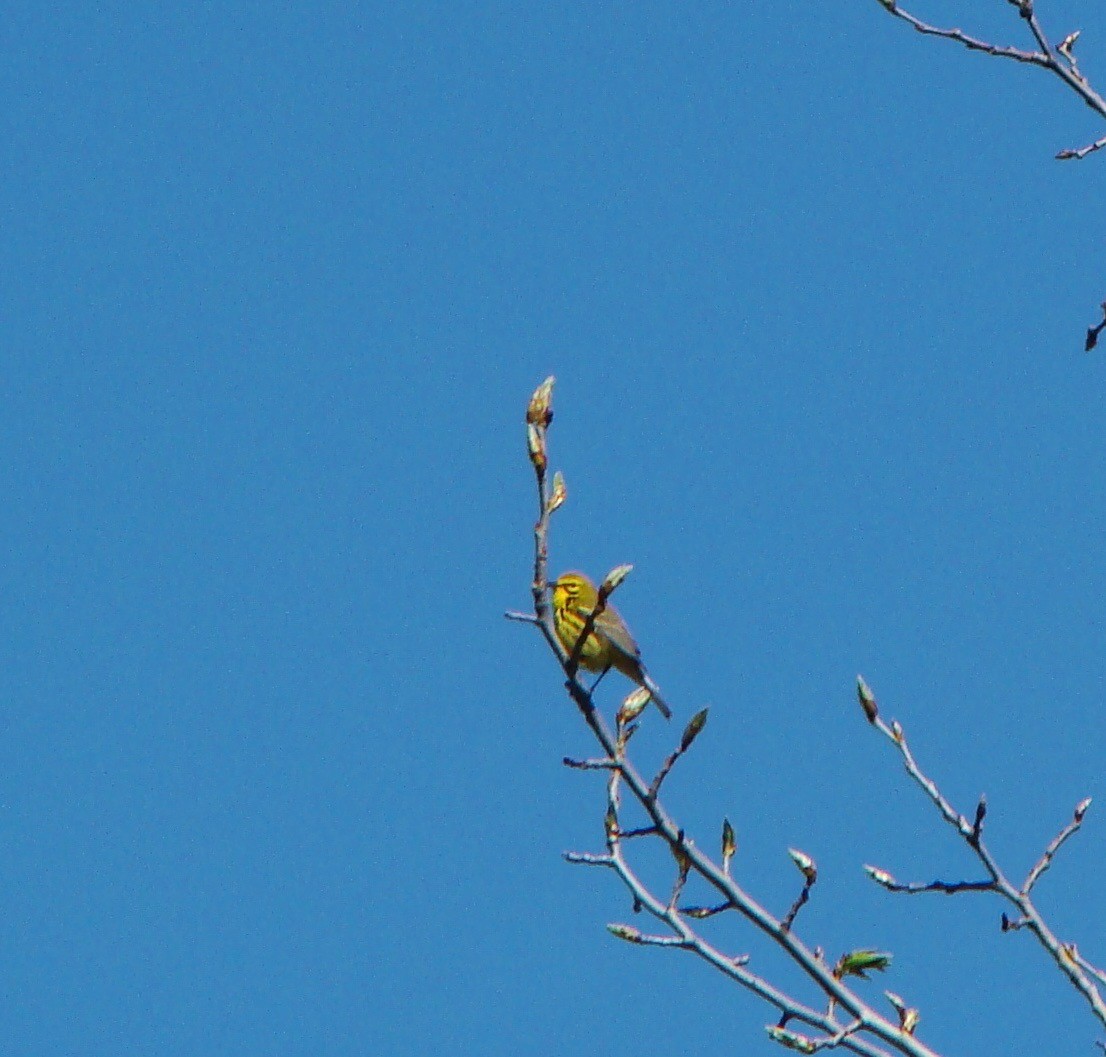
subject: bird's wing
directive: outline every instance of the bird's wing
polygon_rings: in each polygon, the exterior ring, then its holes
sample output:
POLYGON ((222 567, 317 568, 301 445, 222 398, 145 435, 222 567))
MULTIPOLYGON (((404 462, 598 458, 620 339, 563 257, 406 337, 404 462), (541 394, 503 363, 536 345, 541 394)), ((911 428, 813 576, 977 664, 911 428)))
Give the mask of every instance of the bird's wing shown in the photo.
POLYGON ((614 647, 636 661, 640 656, 640 650, 629 629, 620 615, 612 606, 608 605, 605 612, 610 614, 613 619, 609 621, 602 621, 601 630, 614 647))

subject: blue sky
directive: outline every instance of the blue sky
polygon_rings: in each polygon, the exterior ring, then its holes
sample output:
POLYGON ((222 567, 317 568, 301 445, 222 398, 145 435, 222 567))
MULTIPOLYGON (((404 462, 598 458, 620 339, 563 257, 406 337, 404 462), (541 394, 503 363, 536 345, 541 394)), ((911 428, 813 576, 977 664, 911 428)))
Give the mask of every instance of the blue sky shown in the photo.
MULTIPOLYGON (((591 748, 542 642, 501 613, 528 604, 534 500, 521 423, 527 396, 545 375, 558 376, 551 451, 570 488, 552 536, 554 570, 636 565, 618 600, 678 716, 670 729, 652 714, 635 744, 644 763, 659 760, 695 709, 711 705, 709 728, 668 783, 668 804, 703 846, 714 847, 724 814, 738 829, 737 877, 779 913, 798 890, 788 845, 815 856, 822 878, 797 930, 831 956, 860 945, 894 951, 888 986, 922 1009, 922 1037, 945 1054, 1076 1051, 1103 1034, 1027 936, 998 933, 999 905, 982 898, 892 898, 863 879, 864 861, 911 879, 975 876, 971 863, 856 709, 852 679, 861 670, 947 793, 966 812, 987 792, 993 850, 1020 877, 1084 795, 1101 797, 1106 413, 1102 355, 1079 351, 1101 300, 1101 159, 1059 165, 1052 154, 1102 135, 1090 112, 1039 73, 925 41, 869 3, 841 4, 277 4, 183 3, 146 13, 126 4, 25 5, 4 17, 0 157, 6 267, 0 270, 2 565, 0 867, 4 1053, 27 1055, 558 1054, 779 1053, 761 1031, 771 1012, 683 955, 618 944, 602 926, 634 917, 614 877, 564 865, 561 851, 602 847, 602 783, 559 764, 591 748)), ((1038 890, 1056 930, 1106 962, 1100 866, 1106 833, 1095 808, 1038 890)), ((733 924, 719 938, 784 984, 788 966, 733 924)), ((1018 21, 998 4, 978 27, 1015 42, 1018 21)), ((1041 10, 1058 37, 1074 5, 1041 10)), ((623 688, 613 675, 598 696, 610 709, 623 688)))

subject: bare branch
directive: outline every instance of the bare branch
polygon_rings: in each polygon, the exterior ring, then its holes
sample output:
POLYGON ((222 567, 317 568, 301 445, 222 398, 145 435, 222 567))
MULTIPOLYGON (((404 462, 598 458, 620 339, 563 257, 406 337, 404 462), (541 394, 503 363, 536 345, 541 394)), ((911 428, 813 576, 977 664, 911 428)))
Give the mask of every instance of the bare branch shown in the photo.
POLYGON ((613 859, 608 855, 597 855, 590 853, 566 852, 562 855, 569 864, 596 866, 611 867, 615 865, 613 859))
POLYGON ((824 1049, 837 1048, 862 1026, 857 1022, 853 1022, 832 1035, 819 1038, 812 1038, 804 1034, 789 1030, 779 1025, 768 1026, 766 1030, 770 1038, 787 1048, 805 1054, 814 1054, 824 1049))
POLYGON ((650 785, 650 796, 655 797, 661 785, 679 758, 686 753, 706 723, 708 709, 702 709, 694 715, 683 732, 680 745, 667 757, 650 785))
POLYGON ((563 765, 572 769, 585 770, 607 770, 619 767, 617 762, 608 758, 598 758, 579 760, 565 756, 562 760, 563 765))
POLYGON ((888 891, 898 893, 913 894, 931 892, 938 892, 946 894, 954 894, 965 891, 997 891, 994 882, 989 880, 949 882, 938 880, 926 883, 918 882, 901 883, 897 881, 887 872, 865 864, 864 869, 872 880, 888 891))
POLYGON ((781 929, 789 932, 800 909, 809 899, 813 883, 808 881, 804 885, 799 895, 783 919, 780 924, 781 929))
POLYGON ((680 908, 680 912, 686 916, 698 920, 702 920, 734 908, 729 902, 724 902, 711 907, 693 906, 680 908))
POLYGON ((1032 64, 1048 68, 1050 64, 1048 55, 1008 46, 1000 46, 969 36, 956 27, 947 29, 928 24, 905 10, 896 3, 880 0, 887 11, 894 16, 908 23, 921 34, 944 38, 961 44, 970 50, 983 52, 989 55, 1009 58, 1019 62, 1032 64))
MULTIPOLYGON (((1028 51, 1013 47, 995 45, 968 35, 957 29, 945 29, 926 23, 900 6, 897 0, 878 0, 888 13, 912 26, 918 32, 951 40, 973 50, 1043 68, 1057 77, 1101 118, 1106 119, 1106 99, 1095 90, 1080 70, 1074 52, 1074 47, 1080 35, 1079 29, 1069 33, 1054 47, 1038 20, 1033 0, 1008 0, 1028 27, 1038 50, 1028 51)), ((1081 160, 1106 147, 1106 135, 1082 147, 1061 149, 1055 155, 1056 160, 1081 160)), ((1093 349, 1106 322, 1106 314, 1103 322, 1086 330, 1085 351, 1093 349)))
POLYGON ((538 618, 533 614, 523 613, 515 611, 506 611, 503 616, 509 620, 526 623, 535 624, 539 623, 538 618))
MULTIPOLYGON (((954 41, 971 50, 1036 66, 1054 74, 1082 99, 1084 103, 1106 120, 1106 101, 1090 84, 1079 70, 1072 49, 1079 35, 1078 31, 1068 34, 1058 47, 1051 44, 1037 17, 1032 0, 1008 0, 1028 27, 1039 50, 1029 51, 1010 46, 1000 46, 973 37, 955 28, 943 28, 928 24, 901 7, 896 0, 878 0, 891 15, 904 21, 920 33, 954 41)), ((1085 148, 1060 150, 1055 157, 1061 160, 1078 160, 1106 146, 1106 137, 1085 148)))
POLYGON ((990 878, 990 882, 934 883, 927 886, 901 886, 885 871, 868 868, 869 876, 887 890, 901 892, 942 891, 952 894, 959 891, 993 891, 1016 909, 1020 917, 1014 919, 1002 914, 1002 931, 1029 930, 1086 1000, 1098 1020, 1106 1026, 1106 1005, 1092 977, 1099 973, 1088 971, 1074 954, 1074 946, 1062 942, 1054 935, 1030 897, 1030 888, 1047 868, 1058 849, 1080 826, 1090 801, 1078 804, 1072 821, 1050 844, 1021 889, 1012 884, 1005 875, 982 839, 981 824, 985 809, 977 809, 975 824, 969 823, 941 793, 935 782, 922 772, 909 748, 902 727, 895 720, 889 726, 877 716, 873 724, 900 752, 907 772, 923 790, 945 820, 954 827, 979 860, 990 878))
POLYGON ((851 1035, 862 1029, 862 1022, 858 1020, 854 1020, 851 1024, 847 1025, 832 1036, 819 1040, 815 1040, 815 1045, 817 1049, 824 1049, 835 1048, 839 1046, 851 1035))
MULTIPOLYGON (((647 940, 640 938, 646 935, 634 930, 636 936, 619 935, 632 942, 649 942, 691 951, 777 1008, 786 1019, 794 1019, 826 1033, 827 1037, 835 1037, 844 1030, 831 1017, 796 1000, 746 968, 749 960, 747 955, 729 956, 692 929, 681 912, 668 902, 663 902, 651 893, 622 855, 618 832, 617 827, 608 830, 609 856, 595 857, 595 861, 612 865, 631 894, 636 906, 663 922, 672 930, 673 938, 657 937, 647 940)), ((842 1035, 840 1045, 866 1057, 888 1057, 888 1051, 861 1038, 852 1038, 842 1035)), ((932 1054, 927 1048, 919 1047, 917 1053, 932 1054)))
POLYGON ((629 830, 621 831, 620 835, 623 840, 657 835, 657 829, 653 826, 647 826, 629 830))
POLYGON ((1092 975, 1101 983, 1106 984, 1106 972, 1093 965, 1087 961, 1079 954, 1074 945, 1071 945, 1069 949, 1072 956, 1082 969, 1092 975))
POLYGON ((1090 797, 1078 804, 1071 820, 1048 845, 1040 860, 1034 865, 1022 887, 1022 892, 1028 895, 1039 878, 1049 867, 1055 855, 1064 842, 1073 835, 1080 828, 1087 809, 1090 804, 1090 797))
POLYGON ((805 853, 796 849, 789 849, 789 855, 804 877, 804 885, 799 895, 781 922, 780 928, 789 932, 801 907, 809 900, 811 890, 817 879, 817 867, 813 860, 805 853))
POLYGON ((677 936, 667 936, 646 934, 631 926, 615 923, 607 925, 608 931, 619 938, 636 944, 688 948, 688 942, 677 936))
MULTIPOLYGON (((1103 137, 1090 144, 1081 148, 1075 149, 1064 149, 1058 152, 1054 157, 1058 160, 1080 160, 1088 155, 1101 149, 1106 146, 1106 137, 1103 137)), ((1095 330, 1096 338, 1098 332, 1101 328, 1101 326, 1095 330)), ((1093 342, 1087 350, 1093 346, 1093 342)))

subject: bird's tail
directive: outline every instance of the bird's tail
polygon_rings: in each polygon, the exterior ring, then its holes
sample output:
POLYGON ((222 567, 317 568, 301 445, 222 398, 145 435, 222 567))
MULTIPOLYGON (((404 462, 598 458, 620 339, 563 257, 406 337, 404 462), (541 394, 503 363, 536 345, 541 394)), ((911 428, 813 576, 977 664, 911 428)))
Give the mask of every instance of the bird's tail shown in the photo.
POLYGON ((649 675, 649 674, 642 669, 642 683, 650 692, 651 698, 666 719, 671 719, 672 715, 671 710, 661 694, 659 688, 649 675))

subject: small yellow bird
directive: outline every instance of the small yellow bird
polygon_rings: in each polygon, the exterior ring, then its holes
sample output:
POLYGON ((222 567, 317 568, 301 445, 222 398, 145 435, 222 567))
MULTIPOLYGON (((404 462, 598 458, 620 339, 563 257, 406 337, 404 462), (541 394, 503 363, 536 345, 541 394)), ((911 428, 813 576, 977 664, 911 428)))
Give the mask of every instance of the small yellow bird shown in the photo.
MULTIPOLYGON (((613 667, 639 685, 649 690, 656 705, 666 718, 671 718, 671 711, 640 660, 640 651, 627 626, 615 608, 608 602, 595 620, 593 630, 586 640, 580 654, 579 664, 589 671, 605 673, 613 667)), ((581 572, 565 572, 553 584, 553 613, 555 630, 566 651, 571 655, 586 621, 598 603, 598 592, 594 583, 581 572)))

